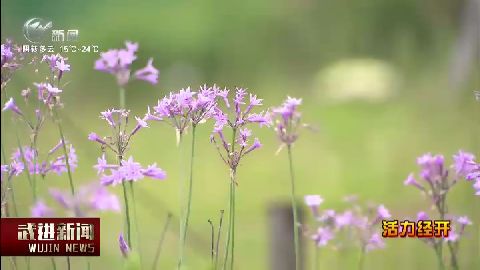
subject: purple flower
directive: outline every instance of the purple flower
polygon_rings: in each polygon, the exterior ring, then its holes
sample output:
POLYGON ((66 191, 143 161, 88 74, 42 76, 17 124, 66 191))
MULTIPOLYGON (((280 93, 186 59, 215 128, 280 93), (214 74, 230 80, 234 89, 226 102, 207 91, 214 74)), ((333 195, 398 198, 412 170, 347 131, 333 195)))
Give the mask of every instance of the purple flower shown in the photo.
POLYGON ((480 196, 480 179, 477 179, 474 184, 473 186, 476 191, 475 195, 480 196))
POLYGON ((335 218, 335 224, 338 228, 342 228, 353 224, 354 218, 352 211, 348 210, 346 211, 345 211, 341 214, 336 215, 335 218))
POLYGON ((246 105, 245 97, 249 94, 242 88, 237 88, 232 102, 228 102, 228 96, 229 90, 221 90, 217 89, 216 96, 225 100, 226 108, 225 110, 220 109, 219 107, 215 108, 212 116, 215 121, 213 132, 211 137, 211 141, 216 147, 221 158, 232 170, 236 169, 242 157, 256 149, 262 147, 260 142, 257 137, 252 144, 248 146, 247 138, 251 136, 251 131, 245 127, 250 124, 258 124, 259 126, 268 125, 270 121, 267 113, 251 113, 252 108, 260 106, 261 102, 256 96, 250 94, 250 103, 246 105), (224 135, 224 131, 225 127, 230 128, 236 135, 231 144, 227 142, 224 135), (233 108, 229 105, 233 103, 233 108))
POLYGON ((130 249, 123 236, 123 234, 120 234, 119 237, 118 242, 119 240, 119 247, 122 254, 124 258, 127 258, 130 252, 130 249))
POLYGON ((446 237, 445 240, 447 242, 455 242, 459 240, 460 236, 460 235, 456 233, 454 229, 452 228, 449 232, 447 239, 446 237))
POLYGON ((108 124, 112 127, 115 127, 116 125, 115 121, 113 119, 113 115, 114 113, 118 113, 118 111, 111 109, 112 110, 108 110, 101 112, 101 114, 100 118, 106 120, 108 124))
POLYGON ((124 181, 137 181, 145 177, 149 177, 155 179, 162 180, 166 178, 166 172, 159 168, 154 164, 148 166, 144 169, 139 163, 134 161, 132 156, 127 160, 122 160, 121 166, 108 164, 105 158, 105 155, 98 159, 98 163, 95 167, 100 175, 102 173, 101 180, 102 185, 115 185, 120 184, 124 181), (106 170, 110 170, 111 175, 104 174, 106 170))
POLYGON ((117 196, 109 192, 104 186, 92 183, 80 187, 73 197, 70 192, 63 192, 57 189, 50 189, 49 192, 53 199, 63 208, 74 213, 78 217, 82 217, 87 215, 94 211, 107 211, 120 212, 121 208, 117 196))
POLYGON ((70 71, 70 65, 66 63, 64 58, 60 58, 62 59, 57 60, 55 67, 60 71, 62 72, 69 71, 70 71))
POLYGON ((8 175, 10 170, 9 167, 9 165, 3 164, 2 164, 0 168, 2 169, 0 169, 1 175, 0 173, 1 177, 1 181, 3 181, 3 175, 6 174, 8 175))
POLYGON ((92 193, 92 195, 90 199, 90 204, 93 210, 94 209, 100 211, 109 211, 120 212, 121 210, 120 201, 119 203, 118 197, 114 194, 110 193, 107 189, 102 186, 98 186, 92 193))
POLYGON ((109 175, 103 174, 100 179, 100 183, 103 185, 107 186, 108 185, 112 185, 114 186, 123 182, 125 177, 124 178, 123 171, 116 169, 112 169, 110 170, 111 174, 109 175))
POLYGON ((367 252, 370 251, 377 249, 382 249, 386 246, 385 245, 384 241, 381 235, 377 233, 373 233, 375 234, 372 234, 366 246, 366 250, 367 252))
POLYGON ((334 233, 328 228, 323 227, 319 227, 317 230, 317 231, 312 237, 318 247, 322 247, 327 245, 329 241, 333 239, 334 237, 334 233))
POLYGON ((386 209, 384 205, 379 205, 381 206, 378 206, 377 210, 377 214, 380 219, 387 219, 391 217, 391 215, 388 210, 389 209, 386 209))
POLYGON ((304 196, 305 203, 308 207, 313 208, 317 208, 322 204, 324 200, 323 199, 320 195, 308 195, 304 196))
POLYGON ((417 217, 417 221, 424 220, 429 220, 429 216, 424 212, 418 212, 417 217))
POLYGON ((31 209, 31 216, 34 217, 43 217, 41 218, 47 217, 51 217, 54 215, 54 211, 43 202, 43 201, 40 200, 35 203, 35 204, 31 209))
POLYGON ((1 63, 2 67, 3 67, 5 63, 10 62, 14 57, 14 53, 13 55, 11 43, 7 43, 5 44, 1 44, 1 63))
MULTIPOLYGON (((64 155, 58 157, 50 163, 50 167, 49 170, 51 170, 60 175, 63 173, 68 171, 66 164, 66 160, 64 155)), ((70 144, 67 148, 68 154, 68 164, 72 173, 77 167, 78 161, 75 149, 74 150, 73 145, 70 144)))
POLYGON ((97 173, 100 174, 102 174, 105 170, 110 169, 114 169, 118 168, 118 165, 114 165, 108 164, 106 158, 105 159, 105 154, 103 154, 102 157, 98 158, 97 161, 97 165, 96 165, 93 167, 97 169, 97 173))
POLYGON ((335 224, 336 214, 335 210, 331 209, 326 209, 328 210, 323 211, 320 217, 319 215, 314 213, 315 216, 319 216, 316 218, 318 222, 321 222, 326 223, 330 225, 334 225, 335 224))
POLYGON ((146 116, 146 119, 159 120, 165 120, 165 122, 174 127, 178 135, 178 140, 184 134, 186 129, 190 126, 195 127, 199 124, 214 116, 216 105, 216 100, 218 89, 216 86, 210 87, 203 85, 197 92, 191 91, 190 87, 182 89, 177 92, 172 92, 158 101, 157 106, 153 106, 154 113, 152 114, 149 109, 146 116))
POLYGON ((140 164, 140 163, 134 161, 132 156, 130 156, 128 160, 122 160, 120 169, 118 170, 121 170, 123 175, 127 181, 136 181, 143 178, 144 176, 142 173, 142 168, 140 164))
POLYGON ((160 180, 162 180, 166 178, 166 172, 159 168, 158 169, 156 163, 153 164, 148 166, 147 167, 146 169, 142 169, 142 173, 144 176, 160 180))
POLYGON ((48 155, 51 155, 55 153, 59 148, 63 146, 63 141, 60 140, 58 144, 53 147, 51 147, 53 148, 49 150, 48 155))
POLYGON ((443 155, 437 155, 433 156, 431 153, 427 153, 417 159, 417 164, 422 168, 421 175, 427 182, 436 183, 440 182, 447 174, 444 164, 444 159, 443 155))
POLYGON ((275 130, 280 141, 288 145, 290 145, 294 143, 298 137, 298 129, 300 125, 301 113, 297 111, 297 107, 301 104, 302 100, 294 98, 288 97, 280 107, 272 109, 273 116, 276 118, 276 123, 275 130))
POLYGON ((458 218, 457 221, 460 224, 465 226, 468 225, 472 225, 472 223, 470 219, 466 216, 462 216, 458 218))
POLYGON ((20 175, 23 171, 24 169, 24 165, 23 163, 16 160, 13 160, 10 165, 10 170, 11 170, 10 174, 16 176, 20 175))
POLYGON ((1 110, 4 111, 10 110, 17 114, 21 116, 23 115, 22 111, 19 109, 15 102, 13 98, 11 97, 5 104, 3 109, 1 110))
POLYGON ((410 173, 405 181, 404 180, 404 185, 408 186, 409 185, 414 186, 423 191, 425 188, 418 183, 415 178, 413 173, 410 173))
POLYGON ((312 211, 315 216, 318 216, 318 208, 323 202, 323 198, 319 195, 305 195, 304 198, 305 203, 312 211))
POLYGON ((154 59, 150 58, 147 63, 147 66, 142 69, 136 71, 135 74, 136 79, 146 81, 154 85, 158 83, 158 78, 159 72, 153 65, 153 60, 154 59))
MULTIPOLYGON (((118 85, 123 87, 129 82, 131 73, 130 68, 131 64, 137 59, 136 53, 138 49, 138 43, 134 43, 127 41, 125 42, 126 48, 122 49, 112 49, 106 52, 100 53, 100 58, 95 63, 95 69, 104 72, 112 74, 116 77, 118 85)), ((135 78, 142 80, 147 81, 153 84, 156 84, 158 80, 158 70, 155 69, 152 64, 153 60, 151 58, 148 62, 146 67, 135 72, 135 78)))
POLYGON ((96 134, 97 133, 92 132, 88 135, 88 139, 91 141, 95 141, 103 145, 107 143, 96 134))
POLYGON ((5 43, 1 45, 1 89, 3 90, 12 77, 15 71, 20 67, 19 60, 23 60, 23 57, 19 50, 18 46, 14 45, 12 41, 7 39, 5 43))
POLYGON ((475 157, 473 154, 460 150, 457 154, 453 156, 455 162, 454 166, 456 171, 456 174, 465 177, 475 169, 475 157))
POLYGON ((135 116, 136 122, 137 120, 137 124, 136 126, 132 131, 130 134, 130 136, 133 136, 136 132, 142 128, 146 128, 148 127, 148 123, 147 123, 145 118, 143 119, 135 116))
POLYGON ((56 87, 55 87, 48 83, 33 83, 36 87, 38 94, 38 99, 50 107, 57 105, 61 105, 59 97, 59 94, 63 92, 62 90, 56 87))

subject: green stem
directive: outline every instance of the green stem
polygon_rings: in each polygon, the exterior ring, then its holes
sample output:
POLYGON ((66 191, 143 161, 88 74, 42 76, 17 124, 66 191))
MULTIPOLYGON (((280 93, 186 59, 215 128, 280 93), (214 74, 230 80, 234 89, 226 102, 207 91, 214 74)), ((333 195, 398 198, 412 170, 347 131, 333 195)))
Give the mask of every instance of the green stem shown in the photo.
MULTIPOLYGON (((10 180, 9 182, 8 180, 7 185, 7 186, 10 190, 11 194, 12 202, 14 210, 15 217, 18 217, 18 211, 15 199, 13 185, 10 180)), ((1 146, 1 150, 2 160, 3 164, 7 164, 7 156, 6 154, 4 136, 0 136, 1 146)), ((1 118, 1 132, 3 135, 3 131, 5 130, 3 117, 3 113, 2 111, 1 118)), ((7 93, 6 89, 3 91, 4 95, 4 98, 6 101, 7 97, 7 93)), ((19 141, 18 134, 17 132, 17 141, 19 141)), ((15 264, 16 266, 16 262, 14 260, 15 264)))
POLYGON ((443 258, 442 243, 440 243, 440 244, 435 250, 437 256, 438 264, 438 269, 440 270, 444 270, 445 268, 445 267, 444 263, 443 258))
POLYGON ((72 174, 71 169, 69 162, 69 158, 65 139, 61 122, 58 116, 58 112, 54 109, 55 118, 60 136, 60 137, 62 144, 62 148, 64 153, 66 168, 67 166, 67 172, 69 180, 70 189, 72 196, 75 195, 75 191, 72 174))
POLYGON ((119 95, 120 109, 125 109, 126 107, 126 93, 125 88, 121 87, 119 90, 119 95))
POLYGON ((231 250, 231 259, 230 270, 233 270, 234 268, 234 257, 235 237, 235 194, 236 186, 235 177, 236 172, 234 172, 232 178, 232 198, 233 196, 232 203, 232 226, 231 231, 232 231, 231 250))
POLYGON ((185 227, 184 218, 184 197, 183 193, 184 187, 184 175, 183 158, 184 158, 183 134, 176 130, 178 138, 177 140, 179 152, 179 160, 178 158, 179 166, 179 191, 178 189, 179 195, 180 216, 179 221, 179 254, 177 266, 177 269, 181 269, 183 263, 184 251, 184 225, 185 227))
POLYGON ((52 257, 50 258, 53 269, 54 270, 58 269, 56 267, 56 263, 54 258, 52 257))
MULTIPOLYGON (((235 182, 236 168, 230 168, 230 181, 229 204, 229 228, 227 236, 226 244, 225 249, 226 249, 225 254, 224 264, 222 269, 226 269, 226 266, 230 249, 230 242, 232 242, 231 247, 231 253, 232 251, 231 258, 232 256, 231 263, 231 269, 233 269, 234 245, 234 216, 235 206, 234 208, 235 200, 235 182)), ((235 152, 235 148, 236 128, 234 127, 232 131, 231 154, 233 157, 235 152)), ((231 162, 231 167, 234 162, 231 162)))
POLYGON ((30 257, 25 257, 25 260, 27 265, 27 269, 30 270, 31 268, 30 257))
POLYGON ((36 198, 36 194, 37 188, 36 183, 37 167, 36 169, 37 163, 37 157, 39 153, 37 150, 37 130, 35 130, 33 135, 33 139, 32 148, 34 152, 33 161, 33 168, 34 172, 32 177, 33 177, 32 181, 32 185, 36 198))
POLYGON ((140 256, 140 266, 142 263, 142 259, 141 261, 142 256, 140 255, 144 254, 141 252, 140 243, 140 236, 138 223, 138 219, 136 203, 135 196, 134 185, 132 181, 129 182, 130 191, 132 196, 133 212, 133 219, 135 228, 136 240, 136 246, 138 249, 138 253, 140 256))
POLYGON ((32 189, 32 194, 34 202, 36 202, 37 198, 36 190, 33 184, 32 185, 32 180, 30 174, 27 164, 23 149, 22 145, 21 144, 17 128, 16 127, 14 124, 15 127, 14 127, 17 143, 18 147, 21 157, 23 163, 25 168, 24 169, 25 173, 27 176, 28 181, 32 189))
POLYGON ((216 270, 218 265, 219 250, 219 246, 221 235, 223 220, 224 210, 221 210, 220 213, 220 219, 219 226, 217 234, 217 238, 215 250, 215 261, 214 270, 216 270))
POLYGON ((172 217, 172 214, 169 213, 167 217, 167 220, 164 226, 157 249, 155 253, 154 262, 153 260, 152 270, 158 269, 157 268, 157 266, 163 243, 165 239, 166 233, 172 217))
POLYGON ((288 155, 290 172, 291 184, 291 201, 293 216, 293 223, 294 221, 293 228, 294 239, 295 257, 295 261, 296 269, 298 270, 300 269, 299 250, 299 246, 298 225, 298 216, 296 203, 295 196, 295 179, 294 175, 293 162, 291 146, 289 143, 287 147, 288 151, 288 155))
POLYGON ((448 247, 450 252, 451 258, 451 263, 450 263, 453 270, 457 270, 459 269, 458 262, 455 249, 451 242, 448 242, 448 247))
POLYGON ((130 223, 129 204, 127 194, 127 189, 125 181, 122 179, 123 194, 124 198, 125 208, 125 212, 127 227, 127 242, 129 247, 132 248, 131 243, 131 227, 130 223))
POLYGON ((10 190, 11 197, 14 210, 14 216, 17 217, 18 217, 18 211, 16 203, 15 195, 14 193, 13 184, 11 180, 11 178, 7 183, 10 190))
POLYGON ((13 269, 14 269, 16 270, 17 268, 16 258, 14 257, 9 257, 9 259, 12 265, 13 269))
POLYGON ((226 269, 226 265, 228 261, 228 258, 230 250, 231 231, 232 223, 232 214, 233 210, 232 207, 233 205, 232 200, 233 196, 233 192, 232 185, 233 187, 233 182, 230 183, 229 200, 229 220, 227 236, 225 248, 225 252, 224 261, 222 269, 224 270, 226 269))
POLYGON ((359 262, 358 264, 358 268, 359 270, 363 270, 364 268, 365 254, 365 250, 363 247, 360 252, 359 262))
MULTIPOLYGON (((189 223, 189 219, 191 210, 192 195, 193 185, 193 168, 194 164, 195 142, 195 134, 196 128, 194 125, 192 128, 192 143, 191 147, 190 168, 190 174, 189 181, 187 206, 185 216, 185 220, 183 228, 183 242, 181 243, 182 247, 183 251, 185 248, 187 233, 189 223)), ((180 259, 183 261, 183 258, 180 259)))
MULTIPOLYGON (((125 208, 125 212, 127 227, 127 242, 130 248, 132 248, 131 241, 131 225, 130 221, 129 204, 128 199, 127 188, 124 180, 122 180, 122 184, 124 199, 125 208)), ((120 109, 125 109, 126 107, 126 93, 125 88, 121 87, 119 89, 119 101, 120 109)), ((121 167, 121 164, 123 157, 121 154, 119 157, 119 164, 121 167)), ((121 149, 119 149, 119 153, 121 153, 121 149)))
POLYGON ((315 249, 315 257, 314 266, 314 270, 318 270, 319 269, 320 261, 319 259, 320 255, 320 248, 316 246, 316 243, 314 247, 315 249))
POLYGON ((67 259, 67 269, 70 270, 71 268, 71 263, 70 258, 68 255, 66 259, 67 259))

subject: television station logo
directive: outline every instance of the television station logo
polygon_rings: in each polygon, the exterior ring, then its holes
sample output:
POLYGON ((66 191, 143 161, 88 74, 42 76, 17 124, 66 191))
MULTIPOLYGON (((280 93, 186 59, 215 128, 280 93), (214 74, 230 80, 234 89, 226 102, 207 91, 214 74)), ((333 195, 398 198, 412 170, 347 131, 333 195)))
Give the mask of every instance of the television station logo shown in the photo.
POLYGON ((2 218, 0 226, 0 256, 100 256, 100 218, 2 218))
POLYGON ((46 40, 48 36, 52 42, 74 42, 78 40, 79 34, 79 29, 53 29, 53 22, 42 18, 30 18, 24 23, 23 28, 23 33, 25 38, 30 42, 36 44, 46 40))

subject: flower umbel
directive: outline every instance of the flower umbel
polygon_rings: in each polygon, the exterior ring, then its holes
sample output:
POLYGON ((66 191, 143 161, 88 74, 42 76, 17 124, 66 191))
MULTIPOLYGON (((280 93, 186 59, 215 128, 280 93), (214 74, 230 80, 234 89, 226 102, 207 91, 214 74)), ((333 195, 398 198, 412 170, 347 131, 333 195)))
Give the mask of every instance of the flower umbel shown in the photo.
POLYGON ((144 168, 130 156, 128 159, 124 159, 129 146, 131 138, 140 130, 148 127, 145 118, 135 117, 137 123, 131 131, 127 131, 129 119, 129 111, 122 109, 111 109, 100 113, 100 118, 106 121, 112 131, 112 136, 101 137, 97 134, 93 132, 89 134, 88 139, 98 143, 104 153, 98 160, 98 164, 94 166, 101 177, 101 183, 104 185, 115 185, 120 184, 124 181, 138 181, 146 176, 155 179, 162 180, 166 178, 166 173, 154 164, 144 168), (116 156, 121 157, 118 164, 108 164, 105 152, 108 150, 116 156), (108 170, 111 174, 105 174, 108 170))
POLYGON ((246 127, 249 125, 256 124, 260 126, 269 126, 271 123, 270 114, 265 112, 257 113, 252 113, 253 108, 261 105, 261 101, 251 94, 248 104, 245 99, 248 94, 244 88, 237 88, 234 99, 229 101, 228 96, 229 90, 226 89, 218 91, 217 95, 224 100, 225 106, 224 111, 217 106, 213 114, 215 122, 214 129, 210 137, 210 141, 215 145, 221 158, 232 171, 236 170, 242 158, 254 150, 260 148, 261 144, 258 138, 255 138, 251 144, 250 141, 252 134, 251 130, 246 127), (225 130, 227 126, 232 132, 232 140, 230 143, 225 137, 225 130))
MULTIPOLYGON (((99 59, 95 63, 95 69, 104 72, 109 73, 115 76, 118 84, 121 87, 125 86, 129 81, 131 77, 131 73, 130 66, 137 58, 136 54, 138 49, 138 43, 133 43, 129 41, 125 41, 126 48, 118 49, 111 49, 106 52, 102 52, 99 59)), ((152 84, 156 84, 158 81, 158 70, 153 67, 153 59, 149 59, 146 67, 135 72, 135 78, 137 79, 146 81, 152 84)))
POLYGON ((280 141, 287 145, 291 145, 297 140, 298 136, 298 130, 301 124, 301 113, 297 110, 298 106, 302 104, 302 99, 298 99, 290 97, 287 97, 283 104, 279 107, 271 109, 274 117, 275 117, 275 130, 280 141))

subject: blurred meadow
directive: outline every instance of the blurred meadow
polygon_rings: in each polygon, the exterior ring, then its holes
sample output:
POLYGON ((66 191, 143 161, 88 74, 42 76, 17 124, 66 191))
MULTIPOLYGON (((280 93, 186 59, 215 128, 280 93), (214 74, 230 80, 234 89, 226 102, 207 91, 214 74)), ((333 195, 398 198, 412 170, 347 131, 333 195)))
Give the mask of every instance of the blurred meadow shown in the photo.
MULTIPOLYGON (((419 210, 430 211, 430 206, 417 190, 402 185, 409 172, 417 172, 416 158, 426 152, 443 153, 449 165, 452 161, 451 156, 461 149, 480 155, 480 103, 475 100, 473 92, 480 89, 480 49, 477 41, 458 80, 451 79, 462 36, 464 9, 470 0, 373 0, 351 1, 344 0, 188 1, 47 1, 7 0, 1 2, 1 38, 12 38, 18 45, 27 43, 22 34, 23 22, 32 17, 48 18, 61 29, 79 29, 79 44, 99 45, 101 51, 124 46, 125 39, 139 42, 138 60, 133 65, 134 69, 141 68, 150 56, 160 71, 159 83, 155 86, 135 80, 127 86, 127 107, 135 115, 143 115, 148 105, 156 105, 158 99, 171 92, 191 85, 194 90, 205 83, 229 87, 242 86, 263 98, 266 107, 279 105, 287 95, 302 98, 302 119, 318 131, 303 130, 294 147, 294 156, 298 201, 303 206, 303 194, 319 194, 326 200, 322 207, 342 209, 344 195, 357 194, 361 200, 384 204, 395 218, 402 219, 415 216, 419 210)), ((265 146, 245 159, 238 171, 236 269, 270 269, 268 208, 273 204, 289 202, 290 189, 286 151, 275 154, 279 144, 272 129, 263 128, 254 130, 265 146)), ((80 165, 73 174, 75 185, 99 180, 94 166, 100 154, 99 146, 87 140, 87 135, 93 131, 103 134, 108 129, 98 115, 101 111, 118 105, 118 90, 113 76, 93 70, 98 53, 67 53, 72 70, 64 77, 69 83, 64 90, 62 115, 66 138, 76 147, 80 165)), ((165 181, 142 180, 136 183, 138 239, 140 256, 145 269, 149 269, 168 211, 178 218, 178 198, 179 158, 174 130, 163 123, 153 123, 135 137, 129 153, 143 164, 155 162, 169 174, 165 181)), ((210 265, 210 218, 217 222, 220 209, 228 209, 229 173, 209 140, 212 125, 208 123, 198 128, 192 213, 187 249, 187 269, 207 269, 210 265)), ((373 251, 366 256, 365 269, 432 269, 437 266, 434 252, 418 239, 386 239, 386 249, 373 251)), ((448 198, 451 213, 469 216, 473 221, 460 245, 460 269, 480 269, 480 201, 469 182, 461 181, 448 198)), ((116 239, 122 230, 122 215, 113 213, 101 214, 101 256, 89 258, 93 269, 120 269, 123 262, 116 239)), ((327 249, 321 250, 321 269, 356 269, 358 250, 342 252, 327 249)), ((178 249, 178 219, 173 219, 160 258, 159 269, 175 269, 178 249)), ((21 102, 20 91, 43 79, 44 75, 28 66, 18 71, 7 88, 8 94, 21 102)), ((26 178, 22 175, 13 181, 20 216, 29 216, 32 199, 26 178)), ((50 205, 55 205, 47 193, 49 186, 68 190, 68 177, 52 175, 39 182, 40 196, 50 205)), ((8 157, 17 145, 10 114, 2 114, 2 135, 8 157)), ((51 124, 45 126, 39 139, 41 149, 47 149, 58 142, 57 129, 51 124)), ((49 258, 31 258, 35 269, 50 269, 49 258)), ((314 243, 305 238, 307 260, 305 269, 310 269, 314 243)), ((86 269, 84 258, 72 258, 72 269, 86 269)), ((108 187, 120 196, 122 187, 108 187)), ((63 270, 64 258, 58 258, 58 263, 63 270)), ((18 124, 20 134, 27 132, 18 124)), ((1 266, 11 267, 5 259, 1 266)))

